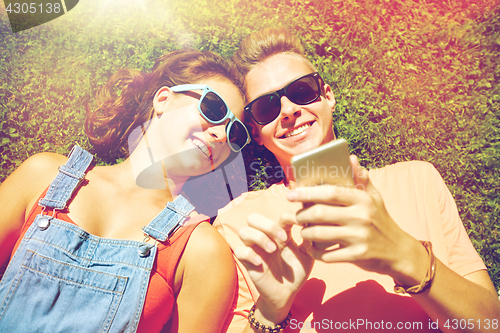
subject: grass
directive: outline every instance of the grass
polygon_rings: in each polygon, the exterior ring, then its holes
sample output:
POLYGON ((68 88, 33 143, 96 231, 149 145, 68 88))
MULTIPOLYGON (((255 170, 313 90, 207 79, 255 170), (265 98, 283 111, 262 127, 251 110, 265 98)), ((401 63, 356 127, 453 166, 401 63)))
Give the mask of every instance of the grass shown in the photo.
MULTIPOLYGON (((311 59, 334 90, 337 102, 335 124, 337 133, 348 140, 352 152, 358 155, 364 166, 371 168, 408 160, 424 160, 433 163, 448 184, 473 244, 485 262, 496 288, 500 290, 500 171, 500 84, 500 8, 494 0, 405 1, 399 0, 370 1, 366 0, 266 0, 187 1, 130 0, 126 2, 89 0, 81 2, 68 13, 46 24, 13 34, 5 10, 0 11, 0 182, 4 179, 26 158, 38 152, 51 151, 66 154, 75 143, 93 151, 83 132, 84 103, 92 103, 96 91, 116 69, 125 67, 148 70, 160 54, 176 49, 189 47, 214 51, 231 56, 242 38, 254 30, 269 26, 285 26, 294 30, 302 40, 311 59)), ((254 145, 244 151, 247 162, 259 155, 262 171, 266 165, 276 165, 271 156, 254 145)), ((277 181, 271 177, 250 175, 248 180, 256 189, 277 181)), ((100 163, 113 163, 123 155, 100 156, 100 163)))

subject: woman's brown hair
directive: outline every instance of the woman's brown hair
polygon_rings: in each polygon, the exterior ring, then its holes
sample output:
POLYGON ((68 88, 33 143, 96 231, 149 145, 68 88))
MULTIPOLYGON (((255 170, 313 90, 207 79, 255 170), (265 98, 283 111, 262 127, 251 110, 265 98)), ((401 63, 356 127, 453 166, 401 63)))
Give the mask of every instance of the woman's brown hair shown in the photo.
POLYGON ((119 151, 124 154, 128 152, 128 137, 134 129, 148 122, 152 117, 154 112, 153 105, 153 99, 158 89, 164 86, 172 87, 176 85, 196 83, 204 79, 216 77, 224 77, 241 89, 235 66, 228 60, 212 52, 193 50, 177 50, 159 57, 151 71, 146 73, 135 69, 119 69, 96 94, 97 109, 92 112, 87 107, 87 115, 85 125, 85 131, 91 143, 95 145, 97 152, 119 151))

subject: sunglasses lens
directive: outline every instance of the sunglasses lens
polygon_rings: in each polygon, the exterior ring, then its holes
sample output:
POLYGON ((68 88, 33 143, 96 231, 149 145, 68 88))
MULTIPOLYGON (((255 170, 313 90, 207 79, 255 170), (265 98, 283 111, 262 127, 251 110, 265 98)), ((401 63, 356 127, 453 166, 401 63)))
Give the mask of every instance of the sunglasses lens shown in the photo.
POLYGON ((301 105, 305 105, 310 103, 318 98, 320 94, 319 86, 317 82, 314 78, 309 76, 300 79, 294 82, 288 87, 286 96, 294 103, 301 105))
MULTIPOLYGON (((320 77, 316 73, 298 79, 284 88, 286 97, 292 102, 299 105, 304 105, 314 102, 321 94, 318 78, 320 77)), ((279 116, 281 109, 281 97, 283 89, 282 90, 259 97, 251 104, 250 111, 253 117, 258 123, 262 125, 270 123, 279 116)))
POLYGON ((268 123, 273 121, 279 115, 281 107, 280 97, 276 94, 270 94, 261 97, 256 100, 252 105, 251 110, 252 115, 258 123, 268 123))
POLYGON ((240 151, 242 148, 246 143, 248 139, 248 135, 246 130, 242 123, 236 121, 232 123, 232 124, 229 131, 229 143, 234 151, 240 151))
POLYGON ((215 122, 221 121, 226 116, 227 112, 227 107, 224 101, 217 95, 209 91, 204 97, 200 104, 200 108, 203 113, 210 121, 215 122))

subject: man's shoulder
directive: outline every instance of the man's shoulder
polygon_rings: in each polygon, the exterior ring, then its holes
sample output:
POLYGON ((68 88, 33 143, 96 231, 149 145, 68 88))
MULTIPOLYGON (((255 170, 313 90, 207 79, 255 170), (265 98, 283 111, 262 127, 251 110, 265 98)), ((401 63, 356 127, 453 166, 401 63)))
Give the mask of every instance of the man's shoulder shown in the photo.
POLYGON ((246 222, 246 217, 252 213, 258 213, 272 219, 279 218, 282 212, 289 211, 295 211, 299 209, 297 203, 288 202, 287 195, 289 189, 286 188, 283 183, 279 183, 273 185, 266 189, 262 190, 248 192, 243 194, 236 198, 223 208, 219 210, 218 215, 214 223, 214 227, 221 224, 228 225, 238 225, 246 222))
POLYGON ((285 201, 288 190, 282 183, 273 184, 273 185, 266 189, 246 192, 242 194, 233 200, 224 207, 219 210, 219 215, 230 211, 234 213, 251 207, 255 207, 257 205, 262 202, 263 204, 271 202, 275 203, 278 202, 285 201))
POLYGON ((386 179, 391 178, 398 178, 400 179, 406 177, 426 177, 433 176, 438 172, 435 168, 432 163, 424 161, 405 161, 385 166, 381 168, 370 169, 369 174, 371 179, 378 178, 382 178, 386 179))

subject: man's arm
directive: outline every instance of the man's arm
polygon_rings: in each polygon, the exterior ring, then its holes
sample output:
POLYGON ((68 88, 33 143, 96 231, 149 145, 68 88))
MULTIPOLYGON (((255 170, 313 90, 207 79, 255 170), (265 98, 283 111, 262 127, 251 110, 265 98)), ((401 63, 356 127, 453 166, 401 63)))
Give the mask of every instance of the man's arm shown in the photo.
MULTIPOLYGON (((428 253, 421 243, 398 226, 386 210, 382 197, 369 180, 367 171, 362 169, 356 159, 352 161, 358 188, 340 191, 336 187, 318 189, 318 187, 300 188, 290 194, 288 199, 315 204, 297 213, 297 222, 305 227, 302 231, 303 240, 336 243, 340 245, 335 249, 325 250, 314 247, 309 248, 309 252, 314 258, 328 262, 350 262, 366 270, 388 275, 401 285, 406 286, 419 285, 426 275, 429 268, 428 253)), ((481 331, 485 325, 478 326, 482 321, 500 318, 500 303, 495 290, 487 274, 484 270, 461 277, 437 259, 435 276, 430 288, 420 294, 412 295, 433 320, 439 320, 440 329, 444 331, 457 331, 457 327, 445 327, 447 319, 477 323, 463 330, 472 332, 481 331)))

